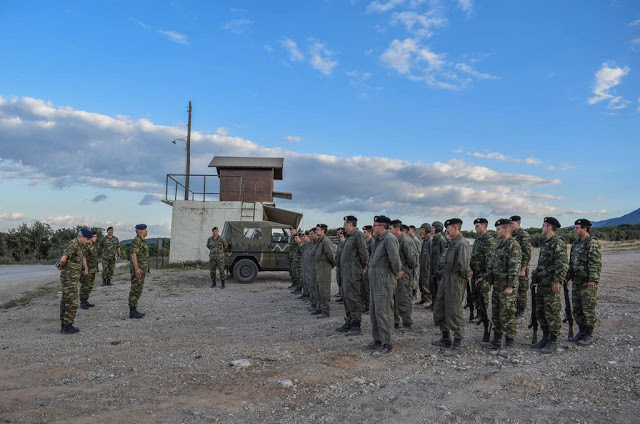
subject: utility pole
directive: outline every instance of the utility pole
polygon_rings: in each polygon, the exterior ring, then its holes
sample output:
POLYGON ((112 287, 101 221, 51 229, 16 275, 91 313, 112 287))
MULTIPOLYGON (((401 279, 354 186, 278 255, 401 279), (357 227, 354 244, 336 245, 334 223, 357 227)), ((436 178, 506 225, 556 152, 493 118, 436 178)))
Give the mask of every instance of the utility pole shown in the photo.
POLYGON ((192 104, 189 100, 188 113, 188 130, 186 142, 186 168, 185 191, 185 200, 189 200, 189 189, 190 167, 190 142, 191 128, 192 108, 192 104))

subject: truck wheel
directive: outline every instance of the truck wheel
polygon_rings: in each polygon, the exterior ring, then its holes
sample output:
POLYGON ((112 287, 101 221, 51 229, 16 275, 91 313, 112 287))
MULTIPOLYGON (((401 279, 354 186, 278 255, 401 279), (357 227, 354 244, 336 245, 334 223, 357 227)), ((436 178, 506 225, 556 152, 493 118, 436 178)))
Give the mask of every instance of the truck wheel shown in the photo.
POLYGON ((233 275, 235 280, 240 283, 251 283, 257 277, 258 271, 258 267, 252 260, 248 259, 242 259, 236 263, 233 267, 233 275))

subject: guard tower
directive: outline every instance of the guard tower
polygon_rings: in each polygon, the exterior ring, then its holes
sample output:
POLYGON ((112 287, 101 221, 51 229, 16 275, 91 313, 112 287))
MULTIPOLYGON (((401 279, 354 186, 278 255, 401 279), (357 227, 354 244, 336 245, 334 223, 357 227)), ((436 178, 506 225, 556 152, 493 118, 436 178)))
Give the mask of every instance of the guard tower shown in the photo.
POLYGON ((186 188, 182 181, 187 181, 184 174, 167 174, 165 203, 173 207, 172 215, 170 263, 201 260, 208 261, 208 250, 205 242, 211 235, 211 228, 217 226, 221 230, 226 221, 249 221, 264 220, 277 222, 297 227, 302 219, 302 214, 275 207, 274 198, 292 199, 292 193, 274 191, 274 181, 283 179, 284 158, 238 157, 216 156, 209 163, 209 168, 216 168, 217 173, 212 175, 194 174, 189 175, 190 186, 186 188), (184 191, 186 200, 178 200, 178 193, 184 191), (170 199, 170 187, 174 188, 173 199, 170 199))

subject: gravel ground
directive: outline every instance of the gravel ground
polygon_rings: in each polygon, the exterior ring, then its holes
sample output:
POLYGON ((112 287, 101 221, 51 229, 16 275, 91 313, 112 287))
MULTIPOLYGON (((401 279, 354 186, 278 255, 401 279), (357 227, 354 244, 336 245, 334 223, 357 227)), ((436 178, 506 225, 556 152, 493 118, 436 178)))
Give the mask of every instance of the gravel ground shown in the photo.
POLYGON ((228 284, 226 289, 210 289, 207 270, 155 270, 149 277, 138 309, 148 314, 143 320, 129 320, 127 302, 129 285, 126 274, 119 274, 112 287, 96 287, 91 299, 97 307, 78 311, 79 335, 59 334, 57 285, 51 285, 48 294, 31 300, 28 304, 0 310, 0 422, 67 422, 188 423, 223 422, 278 423, 331 422, 359 423, 470 422, 581 422, 637 423, 640 412, 640 382, 639 331, 640 277, 635 270, 639 256, 637 251, 605 251, 596 343, 583 349, 563 342, 558 354, 544 356, 528 348, 532 333, 522 323, 513 351, 495 355, 479 347, 483 326, 468 326, 461 356, 446 358, 430 341, 440 337, 429 310, 415 309, 415 331, 396 335, 393 355, 375 358, 362 346, 371 340, 369 319, 365 316, 362 336, 348 337, 334 331, 343 322, 343 305, 332 301, 330 319, 319 320, 307 313, 305 305, 289 293, 287 273, 264 273, 251 285, 228 284), (250 366, 230 366, 231 361, 246 359, 250 366))

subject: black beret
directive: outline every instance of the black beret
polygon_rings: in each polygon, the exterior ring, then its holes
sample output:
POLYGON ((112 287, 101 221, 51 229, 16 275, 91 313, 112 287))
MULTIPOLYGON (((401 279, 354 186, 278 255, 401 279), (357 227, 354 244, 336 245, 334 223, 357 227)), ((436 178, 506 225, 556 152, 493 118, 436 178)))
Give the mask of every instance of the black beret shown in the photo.
POLYGON ((308 231, 304 231, 305 235, 307 235, 307 237, 310 233, 310 231, 306 230, 308 231))
POLYGON ((145 224, 139 224, 135 226, 135 229, 138 230, 142 230, 147 228, 147 225, 145 224))
POLYGON ((402 225, 402 221, 398 219, 393 219, 395 220, 390 221, 390 225, 402 225))
POLYGON ((391 222, 390 218, 384 215, 380 215, 378 216, 374 216, 374 222, 388 224, 392 223, 391 222))
POLYGON ((350 215, 343 217, 343 220, 348 221, 353 221, 357 222, 358 220, 355 216, 351 215, 350 215))
POLYGON ((575 221, 574 225, 579 225, 582 227, 591 227, 592 225, 592 224, 588 219, 584 218, 583 218, 575 221))
POLYGON ((503 219, 498 219, 495 224, 495 228, 496 227, 503 225, 509 225, 511 224, 511 220, 510 219, 502 218, 503 219))
POLYGON ((317 231, 316 230, 316 228, 314 227, 310 229, 309 232, 310 233, 317 231))
POLYGON ((405 225, 407 224, 402 224, 402 230, 405 231, 409 231, 409 226, 405 225))
POLYGON ((461 219, 457 218, 453 218, 448 220, 444 222, 445 227, 452 225, 458 224, 462 225, 463 221, 461 219))
POLYGON ((328 228, 329 227, 325 224, 317 224, 316 227, 320 227, 321 228, 326 232, 328 228))
POLYGON ((436 232, 440 232, 442 231, 444 227, 443 224, 439 221, 435 221, 431 224, 434 228, 436 232))
POLYGON ((559 222, 556 218, 552 217, 545 217, 544 220, 544 222, 557 227, 560 228, 561 226, 559 222))
POLYGON ((361 228, 364 230, 370 231, 374 228, 370 225, 366 225, 361 228))
POLYGON ((80 231, 83 237, 91 239, 94 235, 92 231, 86 228, 82 228, 80 231))
POLYGON ((427 223, 423 223, 420 228, 427 230, 427 232, 431 232, 432 228, 431 224, 427 223))
POLYGON ((521 221, 521 217, 517 215, 516 215, 509 217, 509 220, 513 222, 517 221, 517 222, 521 221))
POLYGON ((473 221, 474 225, 480 223, 488 224, 488 220, 485 218, 477 218, 473 221))
POLYGON ((112 230, 115 228, 111 226, 107 228, 107 231, 112 230))
POLYGON ((212 232, 214 230, 218 230, 218 227, 216 226, 212 228, 212 232))

